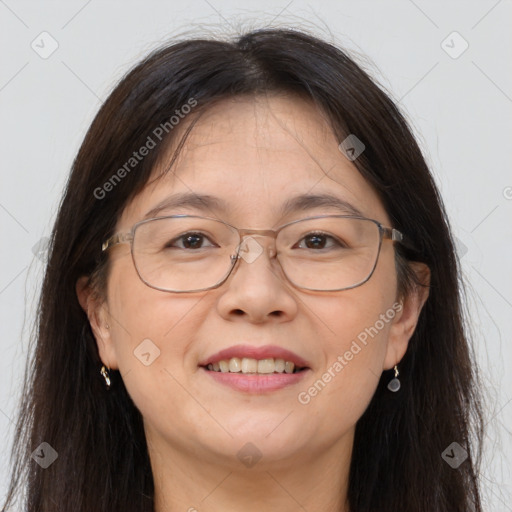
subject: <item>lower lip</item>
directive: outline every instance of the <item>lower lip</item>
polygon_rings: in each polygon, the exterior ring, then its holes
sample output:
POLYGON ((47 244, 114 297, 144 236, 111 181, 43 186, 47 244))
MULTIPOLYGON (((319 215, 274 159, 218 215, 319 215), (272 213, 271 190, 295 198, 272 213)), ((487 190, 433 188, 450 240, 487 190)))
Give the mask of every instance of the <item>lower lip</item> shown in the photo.
POLYGON ((290 374, 284 373, 280 374, 276 373, 270 374, 260 374, 226 373, 207 370, 201 366, 201 370, 205 372, 215 380, 220 383, 230 387, 236 390, 251 393, 261 393, 269 391, 275 391, 295 384, 302 380, 309 371, 308 369, 295 373, 290 374))

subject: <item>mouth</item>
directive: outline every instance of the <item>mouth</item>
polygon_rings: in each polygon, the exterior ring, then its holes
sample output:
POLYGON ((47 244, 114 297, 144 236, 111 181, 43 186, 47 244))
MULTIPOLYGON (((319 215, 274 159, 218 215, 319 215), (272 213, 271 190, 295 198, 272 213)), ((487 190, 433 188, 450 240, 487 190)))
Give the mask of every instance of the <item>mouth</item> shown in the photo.
POLYGON ((210 372, 227 373, 235 373, 251 375, 288 374, 293 374, 303 372, 310 369, 308 362, 296 354, 284 348, 269 345, 261 347, 257 347, 245 345, 238 345, 218 352, 199 363, 199 366, 210 372))
POLYGON ((206 365, 202 367, 209 371, 224 373, 239 373, 252 375, 263 374, 261 375, 276 374, 287 374, 298 373, 306 370, 310 367, 297 367, 293 362, 285 360, 281 358, 267 358, 258 360, 253 358, 239 358, 235 357, 230 359, 223 359, 206 365))
POLYGON ((291 387, 296 386, 305 379, 311 368, 309 363, 291 351, 275 346, 256 347, 244 345, 238 345, 219 352, 200 362, 199 367, 202 372, 210 378, 212 383, 229 388, 237 392, 241 392, 246 394, 267 396, 271 393, 291 387))

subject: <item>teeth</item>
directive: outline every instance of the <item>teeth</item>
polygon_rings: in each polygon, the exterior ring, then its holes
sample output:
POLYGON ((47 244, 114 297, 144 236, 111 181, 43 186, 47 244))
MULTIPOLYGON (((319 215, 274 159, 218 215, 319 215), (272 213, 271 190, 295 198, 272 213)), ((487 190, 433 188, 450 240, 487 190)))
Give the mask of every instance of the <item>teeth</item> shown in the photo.
POLYGON ((254 374, 257 373, 261 374, 284 373, 290 374, 295 372, 295 367, 294 363, 278 358, 276 359, 270 358, 259 360, 251 358, 243 358, 241 359, 236 357, 229 360, 221 360, 217 362, 208 364, 208 370, 225 373, 229 372, 234 373, 254 374))
POLYGON ((254 359, 244 358, 243 357, 242 362, 241 369, 242 373, 257 373, 258 371, 258 365, 259 367, 258 361, 254 359))
POLYGON ((282 359, 275 359, 275 371, 281 373, 285 370, 285 361, 282 359))
POLYGON ((235 373, 241 371, 241 360, 242 359, 234 357, 236 358, 231 358, 229 361, 229 372, 235 373))
POLYGON ((275 369, 275 365, 273 357, 272 359, 267 359, 259 360, 257 364, 257 367, 258 373, 272 373, 275 369))

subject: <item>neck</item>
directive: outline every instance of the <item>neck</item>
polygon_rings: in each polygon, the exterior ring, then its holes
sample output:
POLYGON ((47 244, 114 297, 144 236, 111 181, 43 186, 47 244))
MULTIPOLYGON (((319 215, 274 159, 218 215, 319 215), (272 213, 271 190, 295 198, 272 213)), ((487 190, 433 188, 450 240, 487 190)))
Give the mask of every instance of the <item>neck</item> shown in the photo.
POLYGON ((163 446, 161 442, 147 435, 155 488, 155 512, 229 512, 233 511, 260 512, 263 507, 266 512, 295 512, 299 511, 316 512, 349 512, 347 501, 348 479, 353 440, 353 430, 333 445, 326 446, 314 453, 295 455, 286 461, 263 457, 251 466, 242 464, 235 452, 232 458, 198 454, 199 448, 192 453, 182 447, 163 446))

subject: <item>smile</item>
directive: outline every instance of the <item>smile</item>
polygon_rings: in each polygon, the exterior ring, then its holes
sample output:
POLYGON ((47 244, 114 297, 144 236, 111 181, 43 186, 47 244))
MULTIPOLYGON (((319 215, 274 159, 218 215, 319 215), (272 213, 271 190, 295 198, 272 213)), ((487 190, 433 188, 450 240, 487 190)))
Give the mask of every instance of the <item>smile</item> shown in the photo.
POLYGON ((253 358, 244 358, 232 357, 234 358, 221 360, 207 365, 207 369, 210 371, 225 373, 261 374, 271 374, 275 373, 280 374, 286 373, 287 374, 297 373, 307 368, 303 367, 296 367, 294 363, 280 358, 267 358, 258 360, 253 358))

